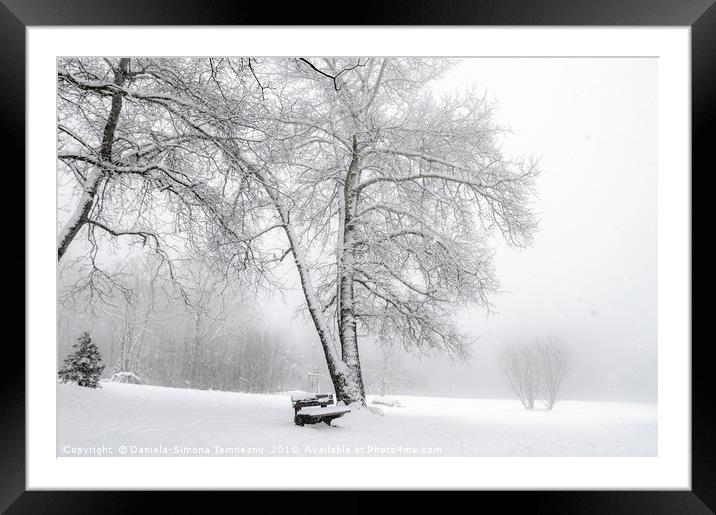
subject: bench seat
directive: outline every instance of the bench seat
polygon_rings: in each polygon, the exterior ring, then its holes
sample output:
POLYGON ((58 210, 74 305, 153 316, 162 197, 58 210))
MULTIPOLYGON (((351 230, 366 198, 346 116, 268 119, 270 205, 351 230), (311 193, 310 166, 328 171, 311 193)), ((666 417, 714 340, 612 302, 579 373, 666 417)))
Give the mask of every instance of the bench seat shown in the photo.
POLYGON ((321 407, 319 406, 313 406, 301 408, 297 413, 299 415, 322 416, 333 415, 338 414, 342 415, 351 411, 349 408, 334 405, 334 406, 321 407))
POLYGON ((299 394, 292 394, 291 398, 295 413, 294 420, 295 424, 301 426, 308 424, 314 424, 323 422, 330 426, 333 419, 341 417, 351 411, 348 407, 333 405, 333 394, 317 394, 308 396, 299 394))

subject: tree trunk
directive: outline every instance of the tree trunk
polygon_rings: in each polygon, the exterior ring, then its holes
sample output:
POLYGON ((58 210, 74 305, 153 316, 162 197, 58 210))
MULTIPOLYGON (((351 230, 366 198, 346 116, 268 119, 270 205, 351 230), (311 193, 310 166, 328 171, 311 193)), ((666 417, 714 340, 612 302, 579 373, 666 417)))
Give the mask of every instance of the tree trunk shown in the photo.
MULTIPOLYGON (((248 167, 264 186, 276 209, 288 240, 290 249, 298 272, 301 286, 307 306, 318 335, 326 360, 327 367, 336 393, 337 400, 349 404, 366 405, 365 391, 360 370, 357 343, 357 336, 355 332, 355 317, 350 317, 354 310, 351 306, 346 313, 348 319, 353 319, 346 334, 354 336, 344 345, 342 336, 340 339, 342 356, 338 356, 323 309, 311 280, 304 252, 299 238, 290 220, 290 215, 279 194, 269 183, 261 170, 247 161, 243 161, 243 165, 248 167)), ((353 298, 351 278, 349 299, 353 298)))
MULTIPOLYGON (((94 204, 95 197, 104 174, 101 168, 93 168, 88 174, 84 181, 82 195, 78 205, 68 221, 59 234, 57 242, 58 252, 58 262, 62 257, 78 232, 88 221, 90 212, 94 204)), ((100 161, 111 163, 114 137, 122 106, 123 96, 120 92, 112 94, 112 101, 109 115, 104 128, 102 141, 100 149, 100 161)), ((115 77, 114 84, 121 87, 125 84, 128 74, 129 58, 121 58, 118 68, 114 70, 115 77)))
POLYGON ((197 313, 194 326, 194 336, 192 341, 189 376, 193 387, 195 387, 200 384, 200 380, 199 373, 200 375, 201 342, 200 335, 201 315, 197 313))
POLYGON ((62 258, 69 245, 79 231, 86 223, 96 195, 102 176, 101 172, 96 169, 92 169, 86 178, 81 197, 79 203, 74 212, 66 224, 61 230, 57 240, 58 254, 58 261, 62 258))
POLYGON ((352 158, 346 175, 344 187, 343 228, 342 246, 338 250, 338 258, 340 278, 337 295, 339 326, 339 336, 341 347, 342 359, 346 364, 351 381, 358 390, 361 404, 365 404, 365 389, 363 381, 359 356, 358 341, 354 304, 355 244, 355 220, 357 201, 357 196, 355 188, 359 175, 359 159, 355 135, 352 142, 352 158))
POLYGON ((299 274, 300 281, 311 317, 316 328, 326 359, 327 367, 335 389, 337 400, 349 404, 358 403, 365 406, 365 395, 360 373, 356 376, 345 361, 345 353, 343 360, 337 357, 324 315, 320 304, 316 296, 307 268, 304 255, 292 226, 286 222, 285 229, 299 274))

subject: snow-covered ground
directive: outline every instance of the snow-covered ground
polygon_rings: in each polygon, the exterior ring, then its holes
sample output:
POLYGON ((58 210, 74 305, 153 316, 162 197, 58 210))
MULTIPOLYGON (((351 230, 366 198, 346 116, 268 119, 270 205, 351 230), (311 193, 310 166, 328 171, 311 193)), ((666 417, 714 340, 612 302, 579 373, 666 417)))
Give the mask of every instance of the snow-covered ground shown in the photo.
POLYGON ((354 411, 334 421, 332 428, 322 424, 300 427, 295 425, 289 395, 266 395, 184 389, 104 382, 101 389, 91 389, 59 383, 57 391, 57 456, 96 455, 163 456, 244 455, 363 456, 654 456, 657 452, 657 410, 655 404, 607 402, 562 401, 551 411, 525 411, 517 400, 455 399, 405 396, 393 396, 403 407, 380 406, 383 416, 364 410, 354 411))

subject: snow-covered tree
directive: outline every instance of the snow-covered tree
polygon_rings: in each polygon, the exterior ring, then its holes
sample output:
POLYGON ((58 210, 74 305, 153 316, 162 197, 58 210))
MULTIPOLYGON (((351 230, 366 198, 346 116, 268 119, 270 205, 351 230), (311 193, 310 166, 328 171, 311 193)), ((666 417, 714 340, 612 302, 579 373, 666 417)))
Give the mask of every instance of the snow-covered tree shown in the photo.
POLYGON ((97 388, 103 371, 105 367, 98 349, 91 339, 89 334, 86 332, 79 337, 77 342, 73 346, 73 352, 68 355, 64 361, 64 365, 58 373, 59 378, 63 382, 72 382, 76 383, 80 386, 92 388, 97 388))
POLYGON ((64 190, 71 186, 75 195, 60 208, 68 214, 58 232, 58 262, 82 230, 87 233, 88 278, 95 280, 86 285, 103 293, 102 284, 113 279, 99 261, 97 249, 108 240, 151 247, 170 265, 179 257, 186 259, 191 251, 209 262, 212 254, 206 249, 221 247, 223 255, 229 256, 234 269, 241 270, 250 265, 246 239, 242 237, 238 220, 250 221, 250 215, 240 213, 241 203, 230 197, 231 191, 222 188, 228 174, 219 141, 205 125, 207 117, 217 124, 230 124, 236 129, 232 135, 237 144, 249 135, 239 129, 241 123, 252 125, 252 103, 258 94, 258 85, 247 83, 246 76, 250 74, 248 60, 121 58, 63 58, 58 61, 58 173, 64 190), (221 91, 230 97, 231 105, 224 110, 214 108, 214 99, 221 91))
POLYGON ((467 355, 467 342, 450 319, 457 306, 474 303, 489 307, 489 295, 498 289, 492 265, 491 239, 498 234, 515 247, 529 244, 536 224, 530 207, 537 168, 533 161, 506 159, 499 150, 500 127, 494 123, 490 104, 472 91, 436 99, 429 87, 451 65, 450 59, 370 58, 283 59, 171 59, 69 60, 60 67, 60 163, 73 174, 81 190, 77 207, 59 234, 58 259, 79 229, 88 225, 90 238, 97 227, 112 237, 125 236, 166 249, 200 252, 203 259, 271 281, 271 268, 291 256, 339 401, 366 404, 357 336, 364 333, 422 352, 444 351, 458 358, 467 355))
POLYGON ((294 257, 309 313, 319 336, 339 400, 365 404, 358 343, 359 329, 423 352, 442 350, 457 356, 466 355, 467 344, 450 319, 457 306, 469 303, 489 305, 488 295, 497 289, 489 240, 496 233, 517 247, 529 244, 536 223, 530 208, 537 169, 534 162, 503 158, 497 140, 502 130, 492 120, 490 105, 472 91, 436 100, 428 87, 450 65, 447 60, 406 58, 283 60, 273 62, 273 82, 280 85, 280 101, 267 102, 268 118, 276 121, 268 144, 234 152, 236 166, 262 187, 275 209, 274 222, 286 233, 287 253, 294 257))

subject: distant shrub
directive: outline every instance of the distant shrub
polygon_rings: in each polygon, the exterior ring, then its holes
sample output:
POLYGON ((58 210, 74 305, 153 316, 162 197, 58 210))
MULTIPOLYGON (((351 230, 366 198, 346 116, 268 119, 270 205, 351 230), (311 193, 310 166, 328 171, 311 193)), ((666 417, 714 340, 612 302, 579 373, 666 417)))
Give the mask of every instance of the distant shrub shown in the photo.
POLYGON ((535 401, 541 400, 547 409, 552 409, 559 398, 571 366, 571 348, 553 338, 527 344, 513 345, 504 349, 501 355, 501 363, 503 372, 511 387, 518 397, 525 409, 534 409, 535 401))

